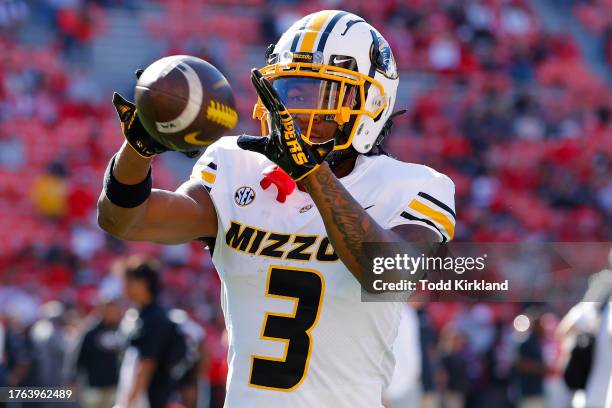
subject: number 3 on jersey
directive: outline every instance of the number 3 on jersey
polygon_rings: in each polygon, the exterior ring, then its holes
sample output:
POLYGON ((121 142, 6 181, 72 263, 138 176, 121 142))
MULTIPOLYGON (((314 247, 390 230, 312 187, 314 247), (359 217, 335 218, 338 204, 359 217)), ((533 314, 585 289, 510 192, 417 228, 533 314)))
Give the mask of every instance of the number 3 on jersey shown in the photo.
POLYGON ((294 301, 293 314, 266 313, 264 317, 261 338, 266 340, 281 341, 285 343, 285 352, 283 358, 276 358, 260 356, 251 356, 251 366, 250 385, 260 388, 284 391, 290 391, 298 387, 306 376, 312 347, 310 332, 317 324, 324 292, 324 283, 323 276, 318 272, 313 270, 276 266, 271 266, 268 273, 266 297, 285 299, 294 301))

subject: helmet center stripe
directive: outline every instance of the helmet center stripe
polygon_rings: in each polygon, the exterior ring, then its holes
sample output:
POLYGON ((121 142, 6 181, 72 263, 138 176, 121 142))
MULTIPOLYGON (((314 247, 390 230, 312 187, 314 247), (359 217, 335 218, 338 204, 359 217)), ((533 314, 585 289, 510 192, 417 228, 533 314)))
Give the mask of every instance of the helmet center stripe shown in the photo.
POLYGON ((333 10, 327 10, 316 14, 312 19, 306 29, 307 30, 303 40, 300 48, 300 52, 313 52, 314 45, 315 41, 319 34, 319 32, 332 13, 337 13, 333 10))
POLYGON ((306 19, 303 24, 296 33, 292 42, 291 47, 291 52, 295 52, 297 48, 301 34, 302 30, 304 30, 307 25, 310 21, 310 19, 306 19))

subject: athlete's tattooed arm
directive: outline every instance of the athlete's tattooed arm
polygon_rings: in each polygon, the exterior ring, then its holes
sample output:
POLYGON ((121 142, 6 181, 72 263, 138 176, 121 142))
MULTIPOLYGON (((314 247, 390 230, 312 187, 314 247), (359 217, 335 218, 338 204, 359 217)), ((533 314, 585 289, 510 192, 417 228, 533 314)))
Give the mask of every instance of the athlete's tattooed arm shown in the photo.
MULTIPOLYGON (((364 272, 372 269, 372 255, 363 250, 364 243, 378 242, 383 243, 412 242, 432 243, 440 241, 438 236, 428 228, 417 225, 402 225, 389 230, 382 227, 373 219, 351 195, 332 172, 327 163, 323 163, 318 169, 306 177, 303 181, 303 185, 311 196, 323 219, 328 237, 336 253, 349 270, 360 283, 364 284, 364 272)), ((385 254, 373 254, 378 257, 385 254)))

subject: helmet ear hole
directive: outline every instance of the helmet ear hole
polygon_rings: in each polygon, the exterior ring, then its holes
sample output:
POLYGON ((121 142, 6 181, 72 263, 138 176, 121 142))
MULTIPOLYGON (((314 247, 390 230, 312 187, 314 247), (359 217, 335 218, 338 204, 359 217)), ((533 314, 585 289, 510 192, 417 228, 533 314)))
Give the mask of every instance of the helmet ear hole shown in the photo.
POLYGON ((384 112, 388 110, 387 107, 388 109, 389 104, 387 103, 388 99, 384 97, 379 95, 380 96, 376 96, 372 103, 374 110, 378 110, 382 107, 384 107, 374 119, 373 118, 374 122, 378 122, 383 115, 384 112))

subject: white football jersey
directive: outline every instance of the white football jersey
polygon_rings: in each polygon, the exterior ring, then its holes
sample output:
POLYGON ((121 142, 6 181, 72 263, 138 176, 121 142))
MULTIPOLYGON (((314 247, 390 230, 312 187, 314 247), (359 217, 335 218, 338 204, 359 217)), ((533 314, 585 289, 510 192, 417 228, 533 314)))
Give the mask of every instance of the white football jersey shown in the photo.
MULTIPOLYGON (((322 219, 310 196, 297 188, 283 203, 276 201, 277 192, 274 184, 265 190, 260 185, 263 170, 274 164, 262 155, 240 149, 236 143, 236 137, 224 137, 209 147, 194 167, 191 178, 202 183, 211 195, 218 217, 218 229, 213 259, 222 283, 221 301, 229 336, 228 374, 226 407, 293 407, 297 408, 328 407, 382 407, 381 396, 393 370, 392 345, 396 336, 401 303, 362 303, 360 285, 336 255, 327 237, 322 219)), ((452 239, 455 224, 454 203, 454 185, 449 178, 425 166, 400 162, 386 156, 359 156, 353 171, 340 180, 352 195, 382 227, 389 229, 401 224, 418 224, 432 229, 444 240, 452 239)))

